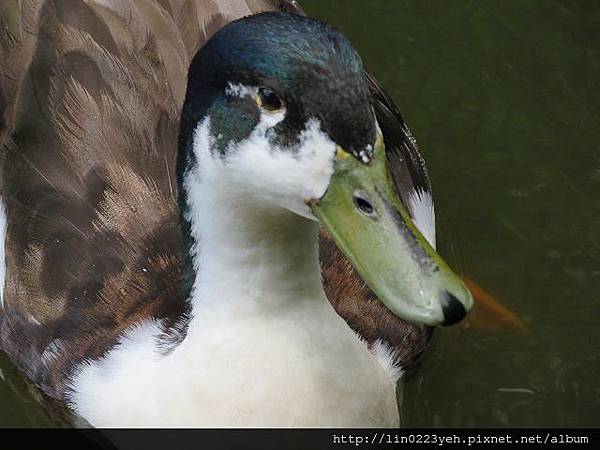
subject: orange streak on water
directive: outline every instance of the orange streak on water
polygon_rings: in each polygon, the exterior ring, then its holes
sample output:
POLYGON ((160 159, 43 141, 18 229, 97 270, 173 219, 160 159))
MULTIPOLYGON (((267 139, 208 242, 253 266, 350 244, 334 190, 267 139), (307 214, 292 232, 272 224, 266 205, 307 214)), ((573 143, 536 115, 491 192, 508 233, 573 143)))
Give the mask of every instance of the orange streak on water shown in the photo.
POLYGON ((474 306, 472 310, 465 320, 465 324, 470 327, 490 331, 512 330, 522 333, 527 333, 529 331, 520 318, 512 311, 502 304, 475 282, 466 276, 461 277, 472 294, 474 299, 474 306))

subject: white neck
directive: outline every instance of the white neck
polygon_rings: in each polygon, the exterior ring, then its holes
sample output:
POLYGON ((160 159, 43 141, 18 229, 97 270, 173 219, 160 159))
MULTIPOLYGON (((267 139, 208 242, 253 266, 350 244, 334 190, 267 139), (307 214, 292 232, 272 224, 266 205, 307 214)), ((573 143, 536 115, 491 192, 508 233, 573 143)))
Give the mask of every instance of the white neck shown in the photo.
POLYGON ((194 152, 197 162, 184 175, 183 187, 187 195, 187 219, 190 223, 193 242, 191 249, 195 278, 190 298, 193 318, 222 313, 231 316, 253 313, 261 314, 264 310, 308 299, 326 301, 321 282, 318 255, 318 227, 306 205, 299 198, 317 198, 325 191, 332 169, 333 144, 320 130, 318 123, 312 122, 307 125, 303 148, 296 156, 290 151, 273 148, 266 136, 267 119, 263 119, 249 138, 232 149, 226 160, 211 152, 213 140, 208 119, 201 121, 194 134, 194 152))
POLYGON ((191 232, 194 243, 192 250, 193 263, 196 274, 191 296, 193 317, 208 314, 248 315, 276 307, 287 307, 286 303, 311 299, 325 300, 321 282, 318 255, 318 227, 317 223, 276 206, 266 206, 251 195, 233 191, 214 178, 206 175, 200 177, 189 196, 191 232), (194 195, 196 190, 202 194, 194 195))

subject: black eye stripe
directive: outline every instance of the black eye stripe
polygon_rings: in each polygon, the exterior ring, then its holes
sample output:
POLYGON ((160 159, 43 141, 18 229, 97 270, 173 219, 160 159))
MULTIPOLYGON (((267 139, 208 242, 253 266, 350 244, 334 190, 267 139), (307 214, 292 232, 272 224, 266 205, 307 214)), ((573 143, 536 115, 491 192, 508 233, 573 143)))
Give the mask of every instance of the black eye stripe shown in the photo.
POLYGON ((269 111, 274 111, 278 110, 282 107, 282 103, 278 96, 274 92, 267 88, 261 88, 258 90, 258 94, 260 101, 260 106, 265 109, 269 111))

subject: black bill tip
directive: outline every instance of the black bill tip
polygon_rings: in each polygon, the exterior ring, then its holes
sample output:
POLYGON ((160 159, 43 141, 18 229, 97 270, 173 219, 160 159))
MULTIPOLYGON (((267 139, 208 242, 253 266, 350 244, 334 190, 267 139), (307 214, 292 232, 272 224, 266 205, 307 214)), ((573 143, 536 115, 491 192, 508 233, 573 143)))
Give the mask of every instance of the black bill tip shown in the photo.
POLYGON ((452 325, 462 320, 466 316, 467 312, 464 306, 452 293, 446 292, 442 300, 442 307, 444 316, 444 320, 443 325, 446 326, 452 325))

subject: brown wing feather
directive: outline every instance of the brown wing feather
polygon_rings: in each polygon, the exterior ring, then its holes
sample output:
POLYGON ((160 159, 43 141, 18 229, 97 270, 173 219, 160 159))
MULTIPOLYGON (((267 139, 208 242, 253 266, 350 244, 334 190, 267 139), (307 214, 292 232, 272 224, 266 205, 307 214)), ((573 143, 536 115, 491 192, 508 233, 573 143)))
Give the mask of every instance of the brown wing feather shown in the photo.
POLYGON ((34 46, 37 40, 36 30, 37 26, 37 11, 39 7, 31 2, 23 3, 18 0, 8 0, 0 2, 0 129, 0 146, 5 141, 8 131, 12 126, 15 105, 19 89, 22 84, 26 68, 33 54, 34 46))
MULTIPOLYGON (((161 319, 179 331, 189 309, 182 291, 182 248, 176 203, 175 163, 179 113, 183 99, 187 66, 194 53, 216 30, 236 17, 269 9, 296 9, 293 3, 276 1, 157 0, 149 1, 4 0, 0 12, 0 188, 7 218, 6 277, 3 308, 0 312, 0 345, 23 371, 52 396, 63 397, 69 372, 87 358, 99 358, 115 345, 123 331, 144 319, 161 319)), ((400 349, 401 360, 412 358, 414 329, 393 317, 363 284, 339 251, 324 235, 322 258, 326 289, 339 313, 370 342, 383 337, 400 349)))
MULTIPOLYGON (((2 194, 7 216, 6 281, 0 339, 3 348, 28 375, 52 395, 61 397, 65 389, 65 374, 85 358, 97 358, 113 346, 124 330, 144 318, 177 318, 187 307, 175 281, 181 276, 181 248, 176 207, 176 186, 172 176, 175 164, 179 112, 189 57, 171 16, 160 5, 149 2, 116 1, 99 3, 58 0, 43 3, 24 2, 35 10, 37 38, 29 62, 23 65, 17 96, 3 147, 2 194)), ((15 59, 21 43, 3 47, 15 59)))

